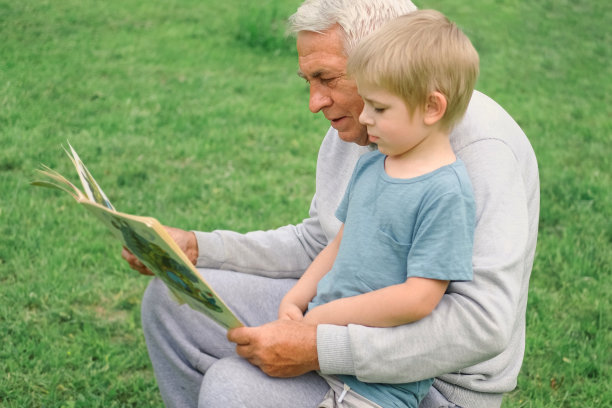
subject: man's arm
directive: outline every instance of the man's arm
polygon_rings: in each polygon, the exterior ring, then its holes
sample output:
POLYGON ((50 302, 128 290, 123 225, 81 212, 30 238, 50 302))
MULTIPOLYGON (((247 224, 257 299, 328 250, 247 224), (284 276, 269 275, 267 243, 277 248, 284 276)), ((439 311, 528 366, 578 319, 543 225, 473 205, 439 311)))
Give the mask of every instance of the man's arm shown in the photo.
POLYGON ((288 225, 274 230, 258 231, 249 232, 244 234, 232 231, 221 230, 210 232, 195 232, 200 250, 196 263, 196 267, 227 270, 277 278, 298 278, 327 243, 327 239, 311 209, 311 217, 296 225, 288 225))
MULTIPOLYGON (((316 194, 312 202, 308 218, 298 225, 288 225, 275 230, 261 231, 256 231, 243 234, 231 231, 220 231, 206 232, 188 231, 171 227, 165 227, 168 233, 172 237, 194 265, 202 267, 233 270, 238 272, 253 273, 277 278, 290 277, 297 277, 307 268, 311 261, 325 246, 327 239, 319 223, 316 207, 316 194)), ((131 252, 123 247, 122 256, 128 263, 131 268, 144 275, 153 275, 131 252)))

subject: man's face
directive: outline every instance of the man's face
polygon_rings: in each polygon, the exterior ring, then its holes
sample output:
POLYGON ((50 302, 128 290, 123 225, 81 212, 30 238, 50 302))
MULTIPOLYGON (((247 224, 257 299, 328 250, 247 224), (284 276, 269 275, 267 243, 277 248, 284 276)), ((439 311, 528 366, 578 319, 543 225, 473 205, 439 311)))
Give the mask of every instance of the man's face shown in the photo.
POLYGON ((305 79, 310 85, 310 92, 309 109, 314 113, 321 111, 330 122, 331 126, 337 130, 341 139, 348 142, 352 142, 362 145, 368 144, 367 128, 359 123, 359 116, 363 108, 363 102, 357 91, 357 87, 354 81, 346 78, 346 66, 347 58, 344 54, 343 47, 343 37, 339 26, 335 26, 322 33, 303 31, 297 34, 297 47, 299 59, 299 75, 305 79))

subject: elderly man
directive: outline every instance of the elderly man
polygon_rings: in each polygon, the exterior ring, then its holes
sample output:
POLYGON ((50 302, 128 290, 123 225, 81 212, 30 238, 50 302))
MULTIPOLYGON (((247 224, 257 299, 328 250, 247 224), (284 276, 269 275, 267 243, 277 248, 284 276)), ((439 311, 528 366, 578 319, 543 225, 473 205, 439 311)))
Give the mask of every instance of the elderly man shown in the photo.
MULTIPOLYGON (((344 74, 347 56, 358 41, 388 20, 416 9, 413 4, 405 0, 307 0, 289 20, 297 39, 300 75, 310 84, 310 111, 323 113, 331 125, 321 145, 317 162, 316 189, 307 220, 274 230, 240 234, 230 231, 190 232, 169 228, 170 233, 203 275, 248 326, 226 332, 204 316, 172 301, 164 284, 154 278, 145 294, 142 307, 144 335, 165 405, 175 407, 317 407, 331 386, 340 394, 343 384, 329 384, 317 374, 351 374, 366 382, 401 383, 436 377, 434 385, 420 407, 500 407, 503 393, 514 389, 523 358, 528 285, 536 244, 539 207, 539 185, 537 164, 532 148, 520 128, 500 106, 481 93, 475 91, 464 119, 450 135, 454 151, 465 162, 473 185, 477 208, 473 259, 474 281, 452 283, 433 314, 415 323, 395 328, 321 325, 312 327, 298 321, 276 320, 278 303, 313 259, 337 233, 340 222, 333 216, 358 157, 374 147, 368 146, 365 128, 357 121, 363 106, 354 82, 344 74)), ((124 256, 134 269, 147 273, 131 254, 124 252, 124 256)), ((364 401, 362 406, 377 406, 364 401)))

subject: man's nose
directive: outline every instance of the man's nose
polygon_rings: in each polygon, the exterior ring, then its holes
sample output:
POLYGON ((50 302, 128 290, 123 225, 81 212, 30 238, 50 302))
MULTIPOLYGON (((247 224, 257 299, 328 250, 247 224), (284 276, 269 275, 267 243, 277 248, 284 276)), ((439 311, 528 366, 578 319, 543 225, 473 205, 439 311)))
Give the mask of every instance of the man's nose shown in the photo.
POLYGON ((330 95, 330 90, 324 86, 320 84, 314 83, 310 83, 310 91, 309 108, 312 113, 317 113, 322 109, 326 107, 331 105, 333 101, 330 95))

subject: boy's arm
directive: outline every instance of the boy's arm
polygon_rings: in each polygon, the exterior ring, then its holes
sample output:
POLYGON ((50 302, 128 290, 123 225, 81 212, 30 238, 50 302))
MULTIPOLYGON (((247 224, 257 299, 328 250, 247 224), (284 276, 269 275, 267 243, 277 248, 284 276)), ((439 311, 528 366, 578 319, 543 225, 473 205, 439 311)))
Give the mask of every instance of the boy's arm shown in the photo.
POLYGON ((308 312, 304 319, 304 323, 315 324, 329 324, 345 326, 352 324, 375 327, 388 327, 397 326, 417 321, 430 314, 440 301, 445 292, 449 282, 440 280, 415 277, 411 277, 405 282, 355 296, 339 299, 317 307, 308 312))
POLYGON ((279 319, 301 320, 308 304, 316 294, 318 282, 332 267, 338 252, 343 232, 343 224, 337 235, 319 254, 313 261, 309 267, 295 285, 284 297, 279 307, 279 319))

